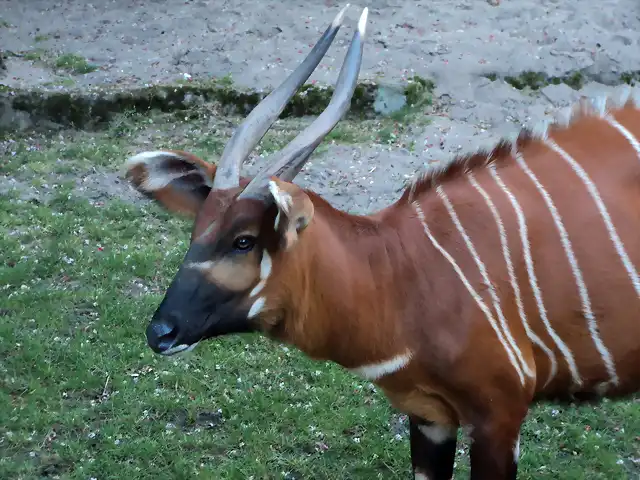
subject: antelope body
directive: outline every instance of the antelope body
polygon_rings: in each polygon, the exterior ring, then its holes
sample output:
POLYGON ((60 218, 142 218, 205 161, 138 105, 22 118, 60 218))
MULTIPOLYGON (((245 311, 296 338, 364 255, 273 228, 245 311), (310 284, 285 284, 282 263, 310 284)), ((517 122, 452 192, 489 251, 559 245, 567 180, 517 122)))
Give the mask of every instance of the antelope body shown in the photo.
POLYGON ((447 480, 452 477, 458 427, 468 427, 471 438, 471 479, 516 479, 520 427, 532 402, 544 399, 621 397, 640 390, 640 109, 640 95, 629 88, 590 104, 581 101, 562 120, 539 131, 524 130, 515 139, 502 141, 491 151, 460 157, 441 169, 429 171, 409 186, 398 201, 378 213, 359 217, 335 209, 318 195, 291 183, 312 152, 348 109, 360 66, 367 13, 364 9, 328 109, 284 149, 266 160, 265 169, 252 179, 240 177, 240 166, 323 56, 341 25, 344 8, 297 70, 253 110, 228 143, 217 167, 183 151, 145 151, 128 160, 128 176, 134 187, 168 209, 194 217, 191 244, 182 265, 147 328, 148 345, 157 353, 171 355, 194 348, 200 341, 226 334, 255 331, 294 345, 313 358, 333 361, 378 384, 395 407, 409 415, 412 468, 415 479, 447 480))

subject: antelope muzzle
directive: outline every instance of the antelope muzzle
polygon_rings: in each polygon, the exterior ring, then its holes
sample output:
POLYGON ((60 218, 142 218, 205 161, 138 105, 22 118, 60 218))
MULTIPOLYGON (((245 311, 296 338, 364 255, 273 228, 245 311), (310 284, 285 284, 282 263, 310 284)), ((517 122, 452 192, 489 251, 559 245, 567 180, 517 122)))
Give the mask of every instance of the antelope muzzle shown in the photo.
POLYGON ((197 272, 183 266, 175 277, 146 329, 147 343, 154 352, 164 355, 171 355, 192 350, 200 341, 225 334, 250 332, 254 330, 252 323, 248 319, 246 313, 237 311, 241 299, 237 293, 229 291, 207 281, 197 272))

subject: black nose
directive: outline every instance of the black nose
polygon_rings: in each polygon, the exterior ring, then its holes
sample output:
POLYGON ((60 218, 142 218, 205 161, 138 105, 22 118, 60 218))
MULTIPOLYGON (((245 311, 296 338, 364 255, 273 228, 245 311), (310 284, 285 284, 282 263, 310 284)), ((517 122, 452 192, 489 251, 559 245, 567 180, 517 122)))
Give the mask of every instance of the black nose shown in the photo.
POLYGON ((178 335, 179 331, 178 326, 178 315, 174 313, 169 314, 169 315, 158 318, 154 318, 148 326, 146 330, 147 341, 152 350, 157 353, 161 353, 177 345, 178 341, 178 335))

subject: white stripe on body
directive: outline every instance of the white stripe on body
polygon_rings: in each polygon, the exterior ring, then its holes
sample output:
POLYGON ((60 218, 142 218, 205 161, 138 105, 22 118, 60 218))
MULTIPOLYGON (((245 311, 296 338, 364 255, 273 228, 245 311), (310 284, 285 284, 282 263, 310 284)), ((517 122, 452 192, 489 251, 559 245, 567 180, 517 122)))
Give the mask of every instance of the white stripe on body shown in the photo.
POLYGON ((507 233, 499 213, 495 205, 484 188, 477 182, 474 174, 471 171, 468 175, 469 180, 473 187, 481 194, 493 216, 498 228, 503 254, 507 268, 512 288, 514 293, 519 315, 528 338, 542 350, 545 352, 549 359, 550 365, 550 370, 549 375, 544 386, 546 387, 554 377, 557 371, 557 364, 555 355, 551 349, 545 345, 543 341, 533 332, 528 322, 523 303, 519 286, 516 277, 507 240, 507 233))
MULTIPOLYGON (((504 183, 496 170, 495 165, 491 164, 489 167, 489 171, 498 185, 509 199, 516 213, 518 220, 520 236, 523 248, 524 257, 530 284, 536 302, 540 317, 549 335, 565 358, 570 370, 574 384, 581 387, 582 383, 571 349, 562 341, 550 323, 538 283, 531 254, 531 248, 528 237, 528 230, 525 216, 521 207, 513 194, 504 183)), ((555 376, 557 369, 554 356, 554 361, 546 384, 555 376)))
POLYGON ((627 129, 609 114, 605 114, 602 118, 621 133, 629 142, 636 151, 640 159, 640 143, 631 132, 627 129))
POLYGON ((590 298, 583 277, 573 250, 572 244, 569 238, 560 216, 550 196, 538 179, 525 162, 521 153, 517 152, 515 155, 516 160, 532 181, 542 196, 552 216, 557 228, 564 249, 577 284, 579 294, 581 299, 583 310, 583 314, 587 320, 588 327, 593 341, 601 356, 609 374, 612 383, 617 384, 618 379, 611 356, 599 337, 596 320, 591 307, 590 298))
POLYGON ((487 287, 504 334, 507 339, 509 346, 517 357, 520 365, 527 376, 535 379, 535 371, 529 367, 525 361, 521 351, 514 339, 512 335, 502 310, 500 300, 494 286, 489 277, 487 270, 470 238, 462 225, 458 216, 451 202, 441 186, 437 186, 436 191, 442 200, 452 220, 458 231, 463 238, 468 249, 482 276, 484 282, 487 287))
POLYGON ((418 203, 414 200, 413 205, 422 224, 425 233, 435 247, 445 258, 452 266, 455 271, 464 285, 485 315, 490 324, 507 354, 512 365, 517 373, 522 385, 524 385, 525 382, 523 373, 513 353, 505 341, 503 336, 495 321, 491 312, 480 296, 472 286, 453 257, 447 252, 433 236, 428 226, 422 209, 418 203))
POLYGON ((605 224, 610 238, 628 274, 638 296, 640 296, 640 278, 635 267, 631 261, 613 223, 606 207, 594 183, 590 178, 584 168, 580 165, 563 149, 557 143, 547 138, 544 142, 563 158, 580 178, 587 188, 592 198, 596 204, 605 224))

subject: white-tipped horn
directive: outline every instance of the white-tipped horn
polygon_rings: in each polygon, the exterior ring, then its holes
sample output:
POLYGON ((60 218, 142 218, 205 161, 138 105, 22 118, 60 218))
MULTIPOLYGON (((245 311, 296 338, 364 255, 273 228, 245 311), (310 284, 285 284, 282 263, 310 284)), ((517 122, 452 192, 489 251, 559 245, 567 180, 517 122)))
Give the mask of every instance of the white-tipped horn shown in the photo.
POLYGON ((362 13, 339 75, 330 103, 314 122, 293 139, 285 148, 266 159, 267 164, 263 170, 254 178, 239 196, 243 198, 257 198, 269 201, 268 185, 270 177, 275 176, 290 182, 299 172, 306 161, 328 133, 334 128, 350 107, 351 99, 356 88, 362 57, 368 11, 366 7, 362 13))
POLYGON ((344 16, 349 4, 347 4, 336 16, 308 55, 290 76, 257 105, 237 129, 225 147, 219 162, 213 184, 213 190, 237 187, 239 183, 240 171, 242 163, 283 111, 286 105, 298 89, 308 78, 315 69, 328 50, 342 24, 344 16))

